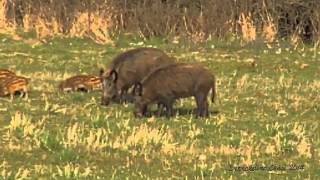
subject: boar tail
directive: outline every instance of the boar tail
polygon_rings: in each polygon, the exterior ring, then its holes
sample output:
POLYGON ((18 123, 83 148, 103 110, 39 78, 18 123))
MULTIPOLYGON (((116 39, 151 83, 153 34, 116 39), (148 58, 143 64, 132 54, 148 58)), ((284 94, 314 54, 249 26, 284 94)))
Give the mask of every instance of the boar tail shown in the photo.
POLYGON ((212 95, 211 99, 212 103, 214 103, 216 99, 216 79, 214 75, 213 78, 213 82, 211 90, 212 90, 212 95))

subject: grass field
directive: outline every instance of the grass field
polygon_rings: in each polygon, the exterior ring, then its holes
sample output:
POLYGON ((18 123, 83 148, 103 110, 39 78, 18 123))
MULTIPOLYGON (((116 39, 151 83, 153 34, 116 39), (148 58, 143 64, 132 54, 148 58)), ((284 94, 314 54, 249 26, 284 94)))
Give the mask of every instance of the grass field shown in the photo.
POLYGON ((152 178, 167 179, 237 179, 241 178, 258 179, 264 178, 273 179, 320 179, 320 173, 320 50, 305 46, 294 50, 289 44, 273 45, 253 44, 242 47, 236 43, 224 43, 212 41, 204 44, 195 45, 187 42, 171 43, 157 39, 152 39, 145 42, 133 37, 124 37, 114 42, 114 45, 99 45, 87 39, 53 39, 44 44, 32 45, 20 40, 14 40, 6 35, 0 35, 0 68, 7 68, 31 79, 29 100, 16 99, 11 103, 8 98, 0 98, 0 179, 46 179, 50 178, 61 179, 142 179, 152 178), (179 62, 203 62, 218 78, 218 98, 215 104, 210 103, 211 116, 207 119, 196 119, 191 111, 196 108, 193 98, 179 100, 175 105, 178 115, 169 119, 157 117, 137 118, 133 116, 133 105, 114 105, 106 107, 100 105, 100 92, 63 94, 57 91, 58 82, 71 75, 82 74, 98 74, 100 66, 106 66, 115 55, 129 48, 151 46, 160 48, 177 58, 179 62))

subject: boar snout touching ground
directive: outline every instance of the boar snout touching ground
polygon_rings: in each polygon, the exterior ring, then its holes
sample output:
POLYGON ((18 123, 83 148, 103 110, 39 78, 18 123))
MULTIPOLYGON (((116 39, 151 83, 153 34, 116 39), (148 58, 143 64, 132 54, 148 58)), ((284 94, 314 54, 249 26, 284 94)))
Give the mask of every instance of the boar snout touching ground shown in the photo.
POLYGON ((169 57, 166 53, 159 49, 153 48, 135 48, 137 49, 132 49, 120 54, 114 58, 106 71, 100 69, 100 76, 103 81, 103 91, 101 103, 103 105, 108 105, 112 102, 121 102, 119 103, 127 102, 133 99, 128 93, 128 89, 132 87, 134 83, 139 82, 152 71, 159 67, 175 63, 174 58, 169 57))
POLYGON ((128 93, 121 89, 118 89, 116 82, 118 77, 118 73, 114 70, 111 70, 107 76, 103 78, 101 78, 102 80, 102 86, 103 92, 101 100, 101 104, 104 105, 109 105, 111 102, 116 103, 131 103, 133 102, 133 98, 131 94, 126 94, 128 93))
MULTIPOLYGON (((118 75, 116 71, 115 70, 111 70, 107 76, 103 78, 104 77, 101 77, 102 79, 102 88, 103 90, 101 104, 104 105, 109 105, 111 101, 117 101, 118 90, 116 85, 116 81, 118 77, 118 75)), ((104 73, 102 69, 101 71, 101 76, 104 73)))
POLYGON ((134 98, 134 112, 136 116, 145 116, 147 109, 148 105, 156 103, 158 104, 162 104, 166 110, 166 116, 169 117, 173 115, 173 105, 176 99, 189 97, 194 96, 196 101, 197 107, 197 117, 205 117, 209 116, 208 104, 207 100, 207 96, 210 90, 212 91, 212 102, 215 102, 216 91, 215 76, 211 74, 209 70, 200 64, 195 63, 193 64, 176 64, 170 65, 160 68, 156 70, 151 73, 140 82, 135 84, 133 92, 134 98))

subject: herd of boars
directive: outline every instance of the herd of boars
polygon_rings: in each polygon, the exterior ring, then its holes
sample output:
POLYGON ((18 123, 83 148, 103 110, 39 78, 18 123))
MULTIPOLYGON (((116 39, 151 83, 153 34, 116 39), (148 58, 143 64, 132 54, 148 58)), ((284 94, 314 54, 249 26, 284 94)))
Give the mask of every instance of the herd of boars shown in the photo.
MULTIPOLYGON (((215 77, 206 67, 199 63, 180 63, 176 62, 175 58, 169 56, 162 50, 155 48, 135 48, 120 54, 114 58, 106 69, 100 69, 100 76, 92 75, 77 75, 66 79, 59 84, 58 89, 63 92, 83 91, 88 92, 98 90, 102 90, 101 104, 106 106, 112 103, 120 103, 129 102, 134 104, 134 112, 135 116, 140 117, 145 116, 149 105, 153 104, 157 104, 159 109, 158 112, 162 112, 164 107, 167 117, 173 116, 173 105, 176 100, 181 98, 194 97, 197 105, 196 117, 205 117, 209 116, 209 112, 207 96, 211 90, 211 101, 214 102, 216 95, 216 82, 215 77)), ((0 68, 0 96, 10 96, 12 101, 14 95, 18 93, 28 99, 28 90, 29 82, 27 78, 21 76, 17 76, 14 72, 0 68)))
POLYGON ((149 105, 152 104, 158 104, 158 108, 165 108, 168 117, 173 115, 173 105, 176 99, 194 96, 197 106, 197 116, 204 117, 209 116, 208 104, 207 97, 210 90, 212 91, 212 102, 214 102, 216 94, 216 83, 215 76, 205 67, 199 63, 177 63, 174 58, 169 56, 161 50, 154 48, 138 48, 123 53, 114 58, 107 70, 101 70, 100 75, 102 82, 102 87, 103 91, 102 96, 102 104, 107 105, 111 102, 124 102, 128 97, 128 89, 133 86, 132 93, 134 105, 134 114, 139 117, 145 116, 149 105))

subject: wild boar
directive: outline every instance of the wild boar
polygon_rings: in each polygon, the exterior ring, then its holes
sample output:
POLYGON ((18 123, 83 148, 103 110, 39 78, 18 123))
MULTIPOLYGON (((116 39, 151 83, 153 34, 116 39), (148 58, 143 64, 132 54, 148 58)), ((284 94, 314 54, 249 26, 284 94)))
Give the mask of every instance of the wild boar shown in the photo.
POLYGON ((11 76, 15 76, 17 75, 13 72, 5 69, 0 69, 0 82, 2 82, 9 78, 13 77, 11 76))
POLYGON ((174 63, 175 62, 174 58, 169 57, 166 53, 159 49, 153 48, 137 48, 125 52, 121 54, 114 58, 109 67, 107 71, 101 70, 100 75, 103 80, 102 81, 103 92, 101 105, 107 105, 111 102, 115 102, 119 98, 122 103, 127 96, 127 92, 130 87, 135 83, 140 81, 147 75, 155 69, 159 67, 174 63))
POLYGON ((133 92, 135 101, 134 103, 135 115, 140 117, 145 115, 148 105, 154 103, 163 104, 166 109, 166 114, 169 118, 173 113, 172 109, 173 104, 176 99, 189 97, 194 96, 196 101, 197 107, 197 116, 205 117, 203 116, 209 116, 207 96, 211 88, 212 94, 211 102, 214 102, 216 94, 216 89, 215 76, 206 68, 200 64, 193 63, 195 64, 176 64, 170 65, 157 69, 147 76, 140 82, 135 84, 133 92))
POLYGON ((60 91, 68 92, 83 91, 88 92, 102 89, 102 84, 101 79, 99 76, 89 75, 78 75, 68 78, 59 84, 59 87, 58 87, 60 91))
POLYGON ((27 78, 19 76, 13 76, 3 81, 0 85, 0 96, 3 97, 9 95, 10 95, 10 99, 13 100, 13 98, 19 91, 21 98, 22 96, 26 99, 28 99, 28 91, 29 81, 27 78))

